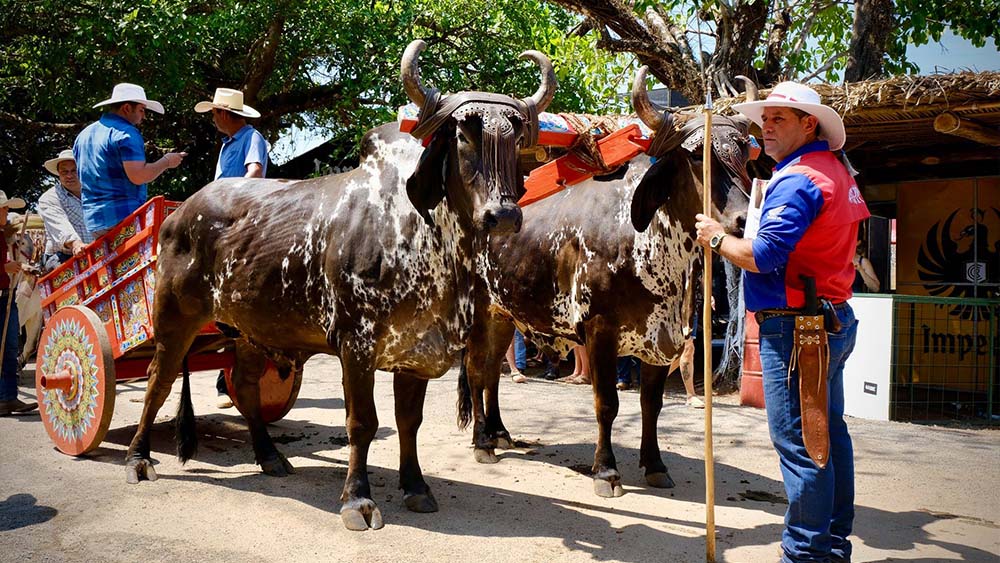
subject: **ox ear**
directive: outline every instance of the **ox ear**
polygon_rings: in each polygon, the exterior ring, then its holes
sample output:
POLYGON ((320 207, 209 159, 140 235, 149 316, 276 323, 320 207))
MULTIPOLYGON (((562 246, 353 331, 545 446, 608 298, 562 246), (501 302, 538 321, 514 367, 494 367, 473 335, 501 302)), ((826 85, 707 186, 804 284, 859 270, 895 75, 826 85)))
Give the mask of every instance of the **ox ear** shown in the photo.
POLYGON ((454 134, 454 128, 443 126, 434 134, 429 145, 424 150, 413 173, 407 180, 406 186, 408 198, 428 225, 432 224, 429 211, 438 205, 446 195, 445 180, 448 153, 454 134))
POLYGON ((676 173, 676 166, 668 154, 657 159, 647 171, 634 192, 631 205, 631 221, 636 232, 644 232, 648 227, 658 208, 666 202, 669 196, 670 183, 671 177, 676 173))

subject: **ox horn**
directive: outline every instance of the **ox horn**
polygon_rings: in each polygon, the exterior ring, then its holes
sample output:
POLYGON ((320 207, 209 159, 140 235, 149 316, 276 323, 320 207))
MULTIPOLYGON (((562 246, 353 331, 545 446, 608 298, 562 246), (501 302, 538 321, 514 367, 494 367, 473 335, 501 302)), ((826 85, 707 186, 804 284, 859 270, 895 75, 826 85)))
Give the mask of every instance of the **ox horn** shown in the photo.
POLYGON ((642 65, 639 69, 633 82, 631 95, 631 99, 633 107, 639 117, 648 127, 654 131, 658 131, 664 122, 663 113, 667 108, 659 106, 649 98, 645 83, 646 77, 648 70, 648 66, 642 65))
POLYGON ((519 59, 531 59, 540 67, 541 75, 541 83, 538 89, 531 97, 537 108, 538 113, 544 112, 554 97, 557 85, 557 81, 553 66, 549 58, 544 54, 536 50, 528 50, 523 52, 519 55, 519 59))
POLYGON ((743 75, 737 75, 736 78, 744 82, 745 88, 745 102, 753 102, 758 101, 758 90, 754 81, 743 75))
POLYGON ((421 84, 419 66, 419 55, 426 46, 426 43, 422 40, 418 39, 411 42, 407 47, 403 55, 401 62, 401 79, 403 83, 404 89, 409 99, 419 107, 422 107, 427 96, 427 92, 421 84))

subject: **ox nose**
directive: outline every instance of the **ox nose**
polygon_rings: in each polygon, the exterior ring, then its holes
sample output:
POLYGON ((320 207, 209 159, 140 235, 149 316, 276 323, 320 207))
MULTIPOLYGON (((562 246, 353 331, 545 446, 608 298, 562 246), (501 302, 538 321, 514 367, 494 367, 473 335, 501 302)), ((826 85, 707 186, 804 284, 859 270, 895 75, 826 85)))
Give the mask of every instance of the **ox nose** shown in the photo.
POLYGON ((522 222, 522 215, 520 207, 516 203, 510 202, 504 202, 506 203, 489 205, 484 209, 482 222, 485 230, 492 234, 506 234, 515 233, 520 230, 522 222))

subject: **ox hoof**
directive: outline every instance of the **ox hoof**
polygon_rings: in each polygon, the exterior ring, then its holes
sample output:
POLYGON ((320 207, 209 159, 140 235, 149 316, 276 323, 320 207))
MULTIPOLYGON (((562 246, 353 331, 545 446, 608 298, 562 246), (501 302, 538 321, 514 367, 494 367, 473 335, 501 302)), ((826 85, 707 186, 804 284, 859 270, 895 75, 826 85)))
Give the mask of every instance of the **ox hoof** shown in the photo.
POLYGON ((291 464, 282 454, 277 453, 276 457, 262 461, 260 464, 263 472, 267 475, 277 477, 285 477, 296 472, 291 464))
POLYGON ((674 482, 667 472, 658 472, 646 474, 645 479, 649 485, 655 488, 674 488, 675 484, 674 482))
POLYGON ((341 516, 344 524, 347 529, 353 531, 364 531, 370 528, 375 530, 380 529, 384 526, 381 514, 374 501, 370 499, 359 499, 344 505, 341 510, 341 516))
POLYGON ((497 444, 497 448, 506 450, 513 449, 516 447, 514 443, 509 434, 498 436, 496 440, 497 444))
POLYGON ((499 458, 495 454, 493 449, 484 449, 476 448, 474 451, 474 457, 476 462, 483 464, 495 464, 499 462, 499 458))
POLYGON ((611 481, 603 479, 594 479, 594 490, 597 495, 604 498, 614 498, 624 496, 624 491, 620 479, 615 479, 611 481))
POLYGON ((128 484, 136 484, 141 480, 156 481, 158 477, 156 473, 151 460, 143 458, 139 459, 129 460, 126 465, 126 480, 128 484))
POLYGON ((430 513, 438 511, 438 505, 434 497, 429 490, 427 492, 418 494, 410 494, 404 495, 404 503, 408 510, 419 513, 430 513))

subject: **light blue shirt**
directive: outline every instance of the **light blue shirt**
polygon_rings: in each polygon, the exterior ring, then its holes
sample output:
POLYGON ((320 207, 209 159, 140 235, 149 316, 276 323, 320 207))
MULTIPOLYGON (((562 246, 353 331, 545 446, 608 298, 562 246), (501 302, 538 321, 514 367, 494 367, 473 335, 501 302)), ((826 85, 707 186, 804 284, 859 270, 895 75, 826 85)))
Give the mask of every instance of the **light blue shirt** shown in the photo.
POLYGON ((215 179, 230 177, 242 177, 246 175, 248 165, 258 162, 262 167, 263 176, 266 176, 269 146, 267 142, 261 134, 248 124, 244 126, 231 137, 226 137, 223 142, 216 169, 215 179))
POLYGON ((75 140, 73 151, 82 187, 81 199, 87 231, 93 232, 110 229, 147 201, 146 184, 138 185, 132 183, 125 172, 123 163, 133 161, 145 162, 144 141, 137 128, 117 114, 105 113, 100 119, 83 130, 75 140))

